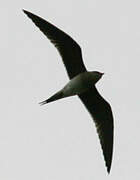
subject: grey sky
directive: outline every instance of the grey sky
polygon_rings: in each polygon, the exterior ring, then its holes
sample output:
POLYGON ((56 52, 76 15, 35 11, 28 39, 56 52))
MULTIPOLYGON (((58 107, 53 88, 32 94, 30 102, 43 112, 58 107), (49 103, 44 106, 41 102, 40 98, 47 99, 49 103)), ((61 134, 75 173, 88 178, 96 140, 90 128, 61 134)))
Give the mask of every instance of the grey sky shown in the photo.
POLYGON ((83 180, 87 179, 89 180, 98 179, 123 180, 140 179, 139 166, 140 138, 139 105, 140 99, 139 95, 140 89, 139 81, 140 73, 139 69, 140 63, 140 20, 139 1, 133 1, 119 0, 115 2, 110 0, 94 0, 78 1, 73 0, 69 1, 63 0, 58 1, 54 0, 37 1, 29 0, 20 1, 15 0, 11 1, 3 1, 0 8, 1 26, 1 40, 0 47, 1 51, 0 72, 0 105, 1 109, 0 132, 0 179, 5 180, 32 180, 30 179, 39 180, 83 180), (97 70, 105 73, 104 77, 100 81, 97 85, 100 92, 110 103, 113 110, 115 125, 115 137, 114 154, 111 172, 109 176, 107 175, 102 153, 94 124, 92 119, 83 105, 77 97, 71 97, 40 107, 38 103, 53 94, 67 83, 68 78, 60 56, 55 48, 22 11, 22 7, 46 19, 73 37, 81 46, 86 67, 90 70, 97 70))

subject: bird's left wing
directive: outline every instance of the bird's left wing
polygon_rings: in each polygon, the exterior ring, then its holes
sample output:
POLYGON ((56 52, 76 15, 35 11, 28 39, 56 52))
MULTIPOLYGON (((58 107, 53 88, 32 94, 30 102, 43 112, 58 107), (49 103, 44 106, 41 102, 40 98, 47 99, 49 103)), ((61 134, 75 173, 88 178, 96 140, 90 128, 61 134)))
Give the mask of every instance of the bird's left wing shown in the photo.
POLYGON ((24 12, 35 24, 47 37, 55 46, 58 50, 62 58, 63 62, 65 66, 70 79, 79 74, 86 71, 86 69, 83 62, 81 49, 80 47, 75 40, 74 40, 68 35, 64 32, 52 24, 38 16, 32 13, 25 10, 23 10, 24 12))
POLYGON ((111 165, 112 161, 113 147, 113 131, 114 127, 113 122, 113 117, 111 108, 108 102, 104 100, 97 90, 95 86, 93 88, 80 95, 79 96, 79 97, 91 115, 96 125, 97 130, 102 148, 107 168, 107 171, 110 172, 111 165))

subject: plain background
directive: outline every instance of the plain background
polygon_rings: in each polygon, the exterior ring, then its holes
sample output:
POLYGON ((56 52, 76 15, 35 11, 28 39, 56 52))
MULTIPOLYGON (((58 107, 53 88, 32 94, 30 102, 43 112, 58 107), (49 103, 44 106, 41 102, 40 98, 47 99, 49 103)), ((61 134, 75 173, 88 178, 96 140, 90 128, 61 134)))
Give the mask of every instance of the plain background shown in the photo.
POLYGON ((116 1, 108 0, 58 0, 26 0, 22 1, 16 0, 10 1, 6 0, 1 2, 0 11, 0 95, 0 180, 63 180, 107 180, 131 180, 140 178, 140 152, 140 94, 140 32, 140 4, 138 0, 120 0, 116 1), (68 77, 61 59, 56 49, 22 11, 22 7, 46 19, 73 37, 82 47, 83 57, 86 67, 90 70, 96 70, 106 73, 97 85, 100 92, 111 104, 114 116, 115 128, 115 136, 114 153, 112 167, 110 175, 107 174, 100 144, 93 121, 86 109, 77 97, 68 98, 43 106, 39 106, 39 102, 46 99, 65 85, 68 81, 68 77))

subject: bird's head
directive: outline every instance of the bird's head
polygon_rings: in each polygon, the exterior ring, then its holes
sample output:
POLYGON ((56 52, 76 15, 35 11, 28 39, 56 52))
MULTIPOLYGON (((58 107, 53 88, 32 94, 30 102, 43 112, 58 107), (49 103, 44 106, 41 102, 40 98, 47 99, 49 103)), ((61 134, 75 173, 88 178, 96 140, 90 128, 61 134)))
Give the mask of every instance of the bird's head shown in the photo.
POLYGON ((90 76, 92 77, 92 81, 94 81, 94 83, 95 83, 101 79, 101 77, 105 74, 97 71, 93 71, 89 73, 92 74, 90 76))

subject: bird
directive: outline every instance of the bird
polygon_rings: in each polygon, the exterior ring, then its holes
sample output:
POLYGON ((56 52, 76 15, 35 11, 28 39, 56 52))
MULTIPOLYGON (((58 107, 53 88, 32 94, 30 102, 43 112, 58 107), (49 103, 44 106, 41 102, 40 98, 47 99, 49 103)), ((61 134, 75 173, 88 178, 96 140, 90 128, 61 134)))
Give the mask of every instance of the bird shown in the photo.
POLYGON ((69 78, 69 82, 60 90, 55 94, 46 100, 39 103, 42 105, 64 98, 77 95, 80 99, 90 114, 95 124, 99 138, 107 170, 108 174, 110 172, 112 162, 113 152, 114 128, 114 121, 113 116, 112 109, 109 103, 101 96, 96 87, 96 83, 100 80, 104 73, 96 71, 88 71, 85 66, 83 61, 81 48, 77 42, 71 37, 63 31, 58 28, 54 25, 42 18, 28 11, 23 9, 23 11, 33 22, 44 34, 51 42, 57 49, 61 57, 67 72, 69 78))

